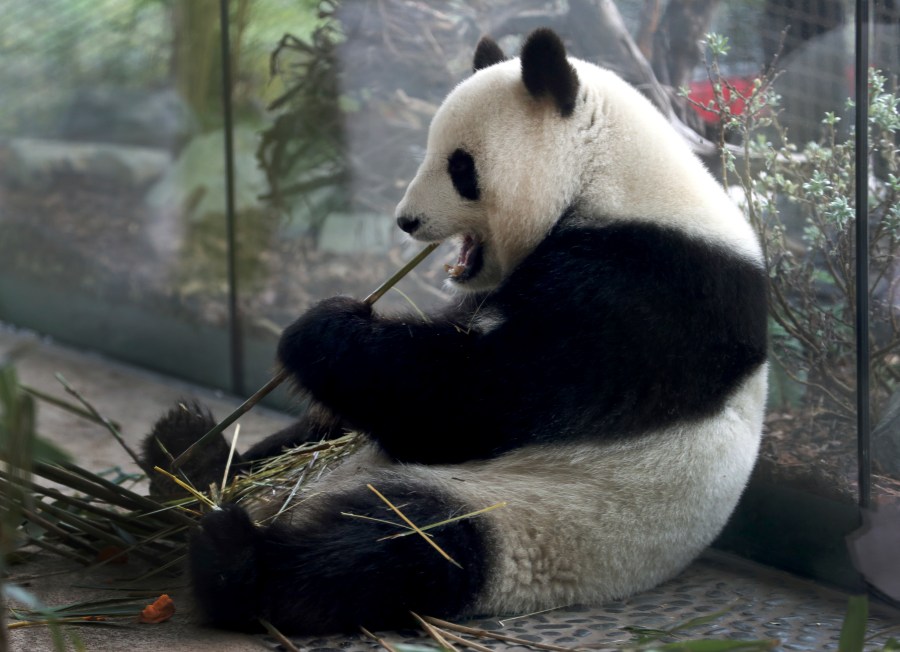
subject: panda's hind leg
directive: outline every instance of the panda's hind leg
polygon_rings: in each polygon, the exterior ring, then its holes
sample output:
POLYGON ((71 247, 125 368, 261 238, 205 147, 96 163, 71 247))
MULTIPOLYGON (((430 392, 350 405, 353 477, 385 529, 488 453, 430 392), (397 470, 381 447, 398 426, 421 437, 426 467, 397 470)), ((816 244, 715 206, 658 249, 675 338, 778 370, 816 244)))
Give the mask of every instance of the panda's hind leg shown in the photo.
MULTIPOLYGON (((180 455, 217 424, 210 411, 196 401, 180 401, 158 419, 150 433, 144 439, 141 450, 141 461, 150 478, 151 494, 162 499, 182 498, 187 494, 167 477, 151 472, 157 466, 185 478, 198 490, 206 491, 212 483, 221 483, 231 447, 222 434, 206 444, 201 455, 195 456, 175 471, 171 462, 180 455)), ((251 447, 242 455, 235 452, 232 462, 230 475, 249 468, 250 463, 281 454, 286 449, 308 442, 334 438, 345 432, 345 424, 323 407, 313 403, 299 420, 272 434, 251 447)))
MULTIPOLYGON (((386 538, 409 531, 371 490, 361 487, 324 497, 309 508, 305 504, 293 522, 256 527, 242 508, 231 505, 206 515, 191 541, 189 558, 194 593, 201 616, 209 623, 223 628, 252 629, 262 617, 284 631, 309 634, 359 630, 359 626, 390 628, 409 625, 411 611, 447 618, 464 613, 482 591, 486 573, 487 553, 485 524, 478 519, 463 519, 430 531, 436 543, 454 560, 450 562, 417 534, 386 538)), ((438 522, 466 512, 459 501, 430 487, 384 478, 374 481, 381 492, 418 526, 438 522)))
MULTIPOLYGON (((155 466, 172 472, 172 460, 180 455, 214 426, 216 422, 209 410, 195 401, 180 401, 159 418, 151 431, 143 440, 141 450, 141 462, 149 477, 151 494, 162 499, 181 498, 186 493, 169 479, 151 471, 155 466)), ((178 471, 178 475, 188 480, 194 487, 206 491, 211 483, 221 483, 230 448, 222 436, 209 443, 203 453, 186 462, 178 471)), ((239 454, 233 462, 240 463, 239 454)))

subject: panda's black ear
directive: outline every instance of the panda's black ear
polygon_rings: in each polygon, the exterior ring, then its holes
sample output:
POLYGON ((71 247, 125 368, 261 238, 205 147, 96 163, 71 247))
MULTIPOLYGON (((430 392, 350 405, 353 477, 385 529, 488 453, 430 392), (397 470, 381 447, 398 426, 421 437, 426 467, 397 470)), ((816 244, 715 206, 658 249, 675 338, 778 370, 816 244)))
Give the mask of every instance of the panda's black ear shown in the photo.
POLYGON ((550 29, 542 28, 534 31, 528 36, 522 49, 521 62, 523 81, 526 88, 533 97, 538 99, 548 95, 554 100, 562 116, 567 118, 574 111, 579 85, 577 73, 567 60, 565 48, 559 36, 550 29))
POLYGON ((506 58, 501 48, 494 40, 487 36, 483 36, 477 44, 473 60, 473 73, 505 60, 506 58))

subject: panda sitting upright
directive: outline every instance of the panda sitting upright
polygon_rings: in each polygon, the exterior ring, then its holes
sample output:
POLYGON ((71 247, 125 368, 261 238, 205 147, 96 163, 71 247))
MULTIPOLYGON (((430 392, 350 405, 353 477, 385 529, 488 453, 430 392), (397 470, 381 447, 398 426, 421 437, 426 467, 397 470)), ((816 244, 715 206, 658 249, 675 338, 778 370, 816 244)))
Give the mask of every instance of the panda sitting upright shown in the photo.
MULTIPOLYGON (((311 423, 274 435, 243 456, 251 461, 345 426, 364 432, 372 442, 315 485, 299 507, 260 527, 243 508, 231 505, 205 515, 190 544, 190 575, 201 614, 214 625, 249 629, 260 617, 289 632, 312 633, 405 625, 411 611, 440 617, 531 612, 576 603, 599 603, 647 589, 679 572, 718 534, 739 499, 758 454, 766 391, 766 275, 758 241, 746 220, 669 124, 639 93, 608 70, 568 57, 554 32, 538 29, 527 38, 519 59, 506 60, 495 42, 483 38, 474 55, 475 74, 451 92, 432 120, 425 159, 396 211, 398 227, 422 243, 458 239, 459 261, 449 268, 451 285, 461 292, 457 304, 430 316, 383 317, 358 300, 338 297, 318 303, 283 333, 278 359, 332 422, 311 423), (459 564, 450 563, 417 535, 381 540, 398 529, 382 521, 395 518, 367 487, 370 483, 420 526, 504 502, 507 506, 431 530, 435 542, 459 564), (349 518, 341 512, 376 517, 379 521, 349 518)), ((175 454, 209 427, 209 418, 173 413, 159 421, 145 453, 151 455, 158 437, 175 454)))

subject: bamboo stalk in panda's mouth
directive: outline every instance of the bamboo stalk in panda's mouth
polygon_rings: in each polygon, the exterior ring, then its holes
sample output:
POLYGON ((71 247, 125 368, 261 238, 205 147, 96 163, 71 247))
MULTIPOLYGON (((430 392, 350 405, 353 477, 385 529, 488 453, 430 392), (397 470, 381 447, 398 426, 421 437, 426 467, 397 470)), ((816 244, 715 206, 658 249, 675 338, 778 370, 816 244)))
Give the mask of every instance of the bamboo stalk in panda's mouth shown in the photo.
MULTIPOLYGON (((288 378, 289 372, 282 368, 278 373, 223 420, 218 423, 177 457, 172 461, 172 468, 177 469, 191 459, 211 441, 244 414, 250 410, 261 400, 288 378)), ((419 264, 438 247, 440 243, 432 243, 425 246, 420 252, 365 298, 363 302, 369 305, 374 304, 400 280, 419 264)))

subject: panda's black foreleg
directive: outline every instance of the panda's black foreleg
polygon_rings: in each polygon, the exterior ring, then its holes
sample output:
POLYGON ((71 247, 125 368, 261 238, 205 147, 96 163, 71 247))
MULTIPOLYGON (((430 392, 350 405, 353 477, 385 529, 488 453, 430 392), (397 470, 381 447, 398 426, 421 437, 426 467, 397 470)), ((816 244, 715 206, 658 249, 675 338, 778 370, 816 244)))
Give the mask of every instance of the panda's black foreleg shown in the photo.
POLYGON ((322 405, 312 402, 300 419, 285 428, 270 435, 247 450, 242 457, 246 463, 279 455, 286 449, 294 447, 304 443, 332 439, 345 434, 349 427, 344 421, 334 415, 322 405))
MULTIPOLYGON (((481 592, 485 578, 487 532, 479 519, 466 519, 431 530, 434 540, 461 568, 447 560, 417 534, 383 539, 408 530, 357 516, 401 522, 370 489, 362 488, 331 497, 304 514, 298 524, 255 527, 242 509, 232 505, 205 516, 190 545, 190 563, 194 593, 202 617, 211 624, 228 629, 253 629, 262 617, 286 632, 311 634, 357 631, 359 627, 392 628, 410 625, 410 611, 441 617, 452 617, 463 612, 481 592)), ((441 521, 466 509, 448 498, 395 481, 385 481, 377 488, 419 526, 441 521)))

